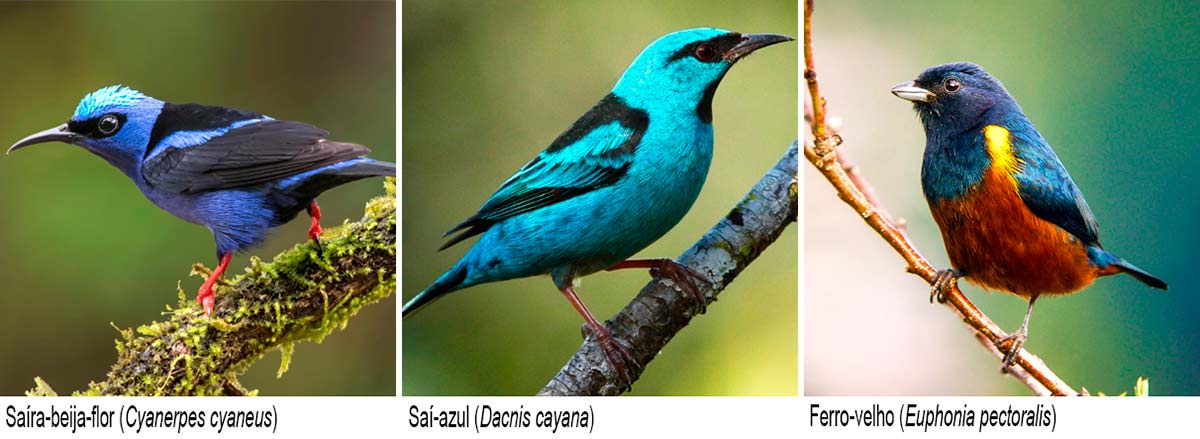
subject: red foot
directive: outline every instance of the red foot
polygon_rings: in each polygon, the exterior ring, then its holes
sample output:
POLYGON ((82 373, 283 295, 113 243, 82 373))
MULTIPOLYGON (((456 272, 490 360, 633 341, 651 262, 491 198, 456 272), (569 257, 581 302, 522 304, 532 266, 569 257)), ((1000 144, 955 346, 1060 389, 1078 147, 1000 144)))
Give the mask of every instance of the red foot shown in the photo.
POLYGON ((204 309, 207 317, 212 314, 215 302, 214 286, 217 280, 221 277, 231 260, 232 252, 223 255, 217 268, 212 271, 198 292, 197 301, 204 309))
POLYGON ((582 301, 576 294, 568 282, 568 286, 560 290, 576 310, 587 322, 587 328, 594 334, 602 349, 608 362, 617 374, 618 382, 622 384, 626 390, 630 389, 633 377, 630 369, 637 369, 641 367, 634 358, 629 345, 623 341, 613 336, 605 326, 598 322, 582 301))
POLYGON ((640 367, 633 356, 631 346, 626 342, 613 336, 606 327, 588 324, 591 333, 595 334, 597 341, 600 345, 607 361, 618 374, 618 382, 624 386, 626 390, 630 390, 633 379, 630 369, 640 367))
POLYGON ((706 296, 702 293, 697 285, 711 285, 706 277, 692 269, 682 265, 668 258, 659 258, 657 259, 632 259, 623 261, 605 270, 610 271, 635 268, 649 268, 652 277, 670 279, 686 293, 692 297, 699 309, 699 313, 705 313, 708 301, 706 296))
POLYGON ((308 237, 317 244, 319 251, 321 248, 319 236, 323 231, 319 223, 321 216, 320 208, 319 207, 315 200, 310 202, 307 210, 311 218, 311 225, 308 232, 308 237))

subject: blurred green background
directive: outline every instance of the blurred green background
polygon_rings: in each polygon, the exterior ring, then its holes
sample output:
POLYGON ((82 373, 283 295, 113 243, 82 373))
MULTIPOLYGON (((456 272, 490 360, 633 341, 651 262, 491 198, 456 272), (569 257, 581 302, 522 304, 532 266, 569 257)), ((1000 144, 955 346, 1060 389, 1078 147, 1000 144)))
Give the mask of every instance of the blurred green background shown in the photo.
MULTIPOLYGON (((910 104, 888 93, 893 84, 911 80, 927 66, 962 60, 977 62, 1002 81, 1063 161, 1099 219, 1104 247, 1168 281, 1170 291, 1153 290, 1127 276, 1105 277, 1076 295, 1043 299, 1036 305, 1026 346, 1071 385, 1112 394, 1131 389, 1139 376, 1150 377, 1152 395, 1200 395, 1200 298, 1196 286, 1200 272, 1188 257, 1200 244, 1200 199, 1193 193, 1200 184, 1197 122, 1200 112, 1200 10, 1194 2, 987 2, 928 1, 897 6, 868 1, 817 1, 813 23, 814 57, 831 116, 841 120, 844 147, 894 216, 907 218, 912 239, 937 268, 948 266, 941 237, 923 199, 919 183, 924 134, 910 104)), ((805 166, 805 393, 814 395, 963 394, 1029 394, 1017 381, 998 373, 998 361, 984 350, 951 311, 927 303, 928 286, 904 271, 903 261, 835 196, 827 181, 805 166)), ((972 300, 1005 330, 1019 327, 1027 302, 1012 295, 987 292, 961 281, 972 300)))
MULTIPOLYGON (((438 253, 442 233, 473 213, 499 185, 606 94, 643 47, 667 32, 710 25, 743 32, 798 33, 798 10, 795 0, 770 2, 405 1, 402 6, 403 60, 403 217, 402 297, 410 299, 456 261, 474 240, 438 253)), ((546 276, 476 286, 450 295, 403 321, 402 390, 405 395, 532 394, 539 390, 580 346, 582 321, 546 276)), ((632 389, 638 395, 794 395, 797 390, 797 233, 794 226, 749 267, 708 311, 670 342, 632 389)), ((714 107, 716 141, 713 164, 699 200, 675 229, 637 256, 674 258, 717 222, 779 158, 796 135, 798 43, 766 48, 735 66, 717 91, 714 107)), ((647 272, 630 270, 586 276, 578 292, 601 320, 619 311, 649 279, 647 272)))
MULTIPOLYGON (((331 138, 368 145, 377 159, 395 160, 395 5, 390 3, 64 3, 54 4, 6 3, 0 6, 0 69, 6 82, 5 105, 0 105, 0 140, 5 147, 26 135, 65 122, 84 93, 119 82, 166 101, 224 105, 310 123, 331 131, 331 138)), ((177 219, 155 207, 117 170, 78 147, 47 143, 0 159, 0 291, 0 394, 21 394, 39 375, 61 393, 86 387, 87 381, 103 379, 114 357, 115 326, 125 328, 163 318, 164 304, 175 304, 178 280, 191 301, 203 279, 187 276, 194 261, 215 266, 215 248, 209 230, 177 219)), ((276 380, 277 351, 258 361, 240 381, 264 394, 385 395, 395 394, 395 299, 364 309, 345 330, 333 333, 321 344, 298 344, 289 372, 276 380)), ((365 201, 384 192, 382 179, 369 179, 332 190, 319 198, 327 227, 361 217, 365 201)), ((268 260, 279 251, 305 240, 308 222, 303 217, 275 231, 266 245, 235 257, 228 274, 240 273, 252 254, 268 260)))

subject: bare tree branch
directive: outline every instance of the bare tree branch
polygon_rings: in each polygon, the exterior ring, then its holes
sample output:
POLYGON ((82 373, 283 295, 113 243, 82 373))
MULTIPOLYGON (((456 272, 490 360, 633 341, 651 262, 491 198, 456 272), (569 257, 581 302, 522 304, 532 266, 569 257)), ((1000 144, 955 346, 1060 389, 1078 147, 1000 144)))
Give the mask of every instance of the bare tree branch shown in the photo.
MULTIPOLYGON (((766 173, 738 205, 695 244, 678 258, 677 262, 702 274, 713 284, 699 287, 710 303, 717 300, 717 296, 789 226, 795 222, 798 210, 797 188, 798 145, 794 142, 776 165, 766 173)), ((629 370, 632 380, 636 380, 664 346, 695 317, 695 300, 669 279, 655 279, 645 286, 630 303, 608 322, 607 326, 615 337, 628 343, 634 358, 640 366, 629 370)), ((625 391, 616 374, 607 361, 602 349, 590 335, 578 351, 538 394, 541 395, 617 395, 625 391)))

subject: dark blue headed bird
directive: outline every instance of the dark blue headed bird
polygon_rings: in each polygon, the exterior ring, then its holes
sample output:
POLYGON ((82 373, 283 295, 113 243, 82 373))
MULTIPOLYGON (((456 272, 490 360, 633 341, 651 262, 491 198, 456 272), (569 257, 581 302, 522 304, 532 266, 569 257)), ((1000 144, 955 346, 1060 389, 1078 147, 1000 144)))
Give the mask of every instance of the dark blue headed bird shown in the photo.
POLYGON ((227 268, 233 253, 264 242, 269 230, 295 218, 303 210, 313 218, 308 236, 320 246, 320 210, 314 198, 330 188, 365 177, 395 175, 395 165, 362 157, 371 151, 362 145, 325 140, 329 132, 301 122, 278 120, 256 113, 223 107, 194 104, 174 104, 161 101, 124 86, 108 86, 85 96, 67 123, 26 137, 13 145, 8 152, 34 144, 58 141, 78 145, 108 161, 130 178, 151 202, 181 219, 209 228, 216 242, 219 265, 206 279, 196 299, 210 315, 215 301, 213 286, 227 268))
POLYGON ((925 129, 927 139, 922 169, 922 187, 933 217, 940 228, 952 268, 937 272, 930 298, 944 298, 944 291, 960 277, 986 288, 1012 293, 1030 301, 1021 328, 997 341, 998 350, 1009 344, 1002 362, 1006 371, 1016 360, 1027 337, 1033 305, 1041 295, 1064 295, 1080 291, 1099 277, 1125 273, 1154 288, 1166 289, 1168 284, 1101 247, 1098 221, 1062 162, 999 80, 974 63, 958 62, 929 67, 914 81, 896 85, 891 93, 912 103, 925 129))

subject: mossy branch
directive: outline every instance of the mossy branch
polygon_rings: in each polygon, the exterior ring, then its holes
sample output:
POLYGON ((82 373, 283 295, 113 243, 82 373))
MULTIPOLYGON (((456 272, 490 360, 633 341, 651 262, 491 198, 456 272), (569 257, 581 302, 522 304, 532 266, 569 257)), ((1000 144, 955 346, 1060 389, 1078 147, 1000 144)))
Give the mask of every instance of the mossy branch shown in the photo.
MULTIPOLYGON (((218 289, 215 311, 211 318, 180 288, 178 307, 168 309, 169 320, 142 325, 135 329, 118 329, 122 338, 116 341, 117 359, 104 381, 92 383, 78 395, 232 395, 255 394, 242 387, 237 378, 255 361, 272 349, 279 348, 284 356, 278 374, 286 372, 294 343, 305 340, 320 341, 335 328, 344 328, 354 314, 363 307, 389 297, 396 290, 396 210, 394 177, 385 182, 387 194, 369 201, 361 220, 327 230, 322 236, 323 252, 309 241, 278 254, 270 264, 253 257, 246 271, 218 289)), ((29 395, 55 395, 51 387, 39 378, 29 395)), ((205 274, 208 270, 197 264, 192 274, 205 274)))
MULTIPOLYGON (((798 162, 798 145, 794 142, 784 155, 727 215, 677 259, 679 263, 700 273, 712 281, 711 286, 699 286, 707 301, 711 302, 790 225, 795 222, 798 210, 797 170, 798 162)), ((612 335, 630 344, 632 354, 639 366, 630 368, 631 381, 635 381, 665 345, 695 317, 695 300, 669 279, 655 279, 645 286, 633 300, 607 323, 612 335)), ((617 395, 625 391, 599 345, 589 336, 577 352, 538 394, 540 395, 617 395)))

